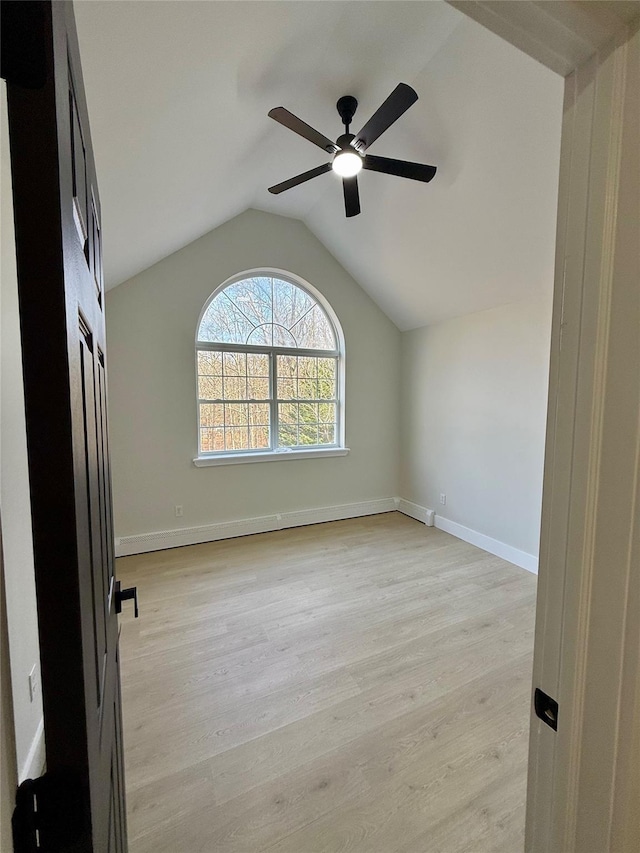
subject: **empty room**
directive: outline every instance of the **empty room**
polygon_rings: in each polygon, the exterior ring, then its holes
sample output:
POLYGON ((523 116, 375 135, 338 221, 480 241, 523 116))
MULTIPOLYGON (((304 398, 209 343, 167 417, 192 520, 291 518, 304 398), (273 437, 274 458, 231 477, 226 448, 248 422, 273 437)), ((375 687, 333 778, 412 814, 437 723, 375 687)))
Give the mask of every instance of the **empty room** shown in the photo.
POLYGON ((2 116, 2 542, 3 738, 2 851, 27 849, 34 831, 46 849, 156 853, 599 853, 632 851, 633 751, 620 746, 631 733, 637 668, 633 598, 633 430, 637 388, 605 393, 607 371, 638 356, 628 272, 634 262, 634 145, 637 111, 625 75, 637 72, 639 3, 525 3, 164 0, 8 4, 6 29, 27 39, 23 55, 8 42, 2 116), (597 694, 587 673, 605 663, 581 648, 602 649, 590 616, 621 628, 609 635, 615 738, 598 746, 601 768, 611 761, 611 795, 580 751, 595 734, 597 694), (552 795, 544 777, 565 767, 576 785, 552 795), (600 501, 609 508, 610 550, 595 521, 600 501), (607 586, 597 555, 621 554, 607 586), (75 815, 63 824, 47 816, 49 801, 75 815), (618 446, 619 455, 589 450, 596 440, 618 446), (624 510, 606 503, 617 481, 624 510), (609 796, 608 829, 596 815, 609 796), (59 269, 59 287, 38 284, 59 269))

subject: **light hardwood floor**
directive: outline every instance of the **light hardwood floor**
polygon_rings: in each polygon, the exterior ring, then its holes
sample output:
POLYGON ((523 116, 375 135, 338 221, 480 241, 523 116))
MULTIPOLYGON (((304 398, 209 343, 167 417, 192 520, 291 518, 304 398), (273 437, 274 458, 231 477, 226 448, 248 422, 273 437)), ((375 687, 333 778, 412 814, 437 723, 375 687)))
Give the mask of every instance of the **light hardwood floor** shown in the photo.
POLYGON ((532 575, 447 534, 394 513, 122 558, 117 565, 122 584, 139 586, 140 619, 122 618, 121 654, 130 844, 131 853, 410 853, 521 853, 523 842, 529 704, 536 583, 532 575))

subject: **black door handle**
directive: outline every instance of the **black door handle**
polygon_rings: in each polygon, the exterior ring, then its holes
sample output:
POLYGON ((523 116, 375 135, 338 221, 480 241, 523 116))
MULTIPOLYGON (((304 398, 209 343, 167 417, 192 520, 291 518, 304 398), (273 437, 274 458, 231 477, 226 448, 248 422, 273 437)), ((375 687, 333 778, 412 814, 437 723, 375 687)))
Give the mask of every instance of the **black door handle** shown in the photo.
POLYGON ((139 613, 138 606, 137 587, 133 587, 122 589, 120 581, 116 581, 115 592, 115 597, 116 613, 122 613, 122 602, 128 600, 134 600, 134 617, 138 619, 139 613))

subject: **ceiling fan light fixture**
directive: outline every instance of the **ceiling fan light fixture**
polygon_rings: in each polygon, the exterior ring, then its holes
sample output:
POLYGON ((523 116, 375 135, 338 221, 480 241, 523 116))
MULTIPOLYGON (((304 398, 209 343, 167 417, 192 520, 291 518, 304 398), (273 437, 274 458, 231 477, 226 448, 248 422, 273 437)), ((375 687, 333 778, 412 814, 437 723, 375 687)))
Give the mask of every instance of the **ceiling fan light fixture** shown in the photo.
POLYGON ((335 156, 332 162, 332 170, 342 177, 353 177, 359 173, 363 166, 362 156, 354 152, 340 151, 335 156))

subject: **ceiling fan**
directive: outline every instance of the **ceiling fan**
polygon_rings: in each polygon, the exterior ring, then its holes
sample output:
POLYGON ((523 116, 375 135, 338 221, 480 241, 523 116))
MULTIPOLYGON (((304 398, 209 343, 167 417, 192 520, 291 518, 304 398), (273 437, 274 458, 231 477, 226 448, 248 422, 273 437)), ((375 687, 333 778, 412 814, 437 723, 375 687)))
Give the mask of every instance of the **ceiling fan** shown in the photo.
POLYGON ((332 161, 305 172, 269 188, 269 193, 278 194, 332 170, 342 177, 344 193, 346 216, 351 217, 360 214, 360 206, 357 175, 362 169, 375 171, 429 183, 436 173, 436 167, 400 160, 366 154, 367 148, 398 119, 419 98, 413 88, 401 82, 356 135, 349 133, 349 128, 358 105, 356 98, 352 96, 342 96, 336 105, 346 131, 336 139, 335 143, 283 107, 275 107, 268 114, 271 118, 333 155, 332 161))

